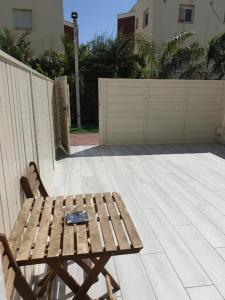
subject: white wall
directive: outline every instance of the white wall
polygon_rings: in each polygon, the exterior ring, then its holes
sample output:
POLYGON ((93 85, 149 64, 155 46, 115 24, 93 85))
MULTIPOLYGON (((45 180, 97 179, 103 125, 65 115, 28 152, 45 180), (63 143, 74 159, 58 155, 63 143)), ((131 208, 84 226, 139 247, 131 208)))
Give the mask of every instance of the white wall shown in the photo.
POLYGON ((135 17, 138 18, 138 27, 136 30, 137 33, 143 32, 144 33, 149 37, 152 37, 153 33, 154 25, 154 0, 139 0, 134 8, 135 13, 135 17), (143 28, 143 23, 144 11, 146 10, 149 9, 149 22, 148 26, 144 27, 143 28))
MULTIPOLYGON (((211 0, 168 0, 164 3, 160 0, 155 0, 154 15, 154 20, 153 37, 158 41, 166 41, 175 35, 183 31, 195 31, 196 33, 194 39, 199 41, 202 45, 206 45, 208 41, 214 36, 220 33, 225 33, 225 23, 221 23, 218 19, 213 12, 211 7, 209 4, 211 0), (195 6, 194 15, 194 24, 186 24, 178 22, 179 14, 179 4, 189 4, 195 6)), ((216 0, 214 6, 218 14, 222 20, 224 20, 225 10, 225 0, 216 0)))
POLYGON ((49 79, 36 72, 0 51, 0 231, 9 235, 11 229, 14 224, 24 198, 20 186, 20 177, 26 173, 29 162, 33 160, 37 162, 46 187, 51 193, 54 165, 54 154, 52 112, 53 82, 49 79))
POLYGON ((224 81, 201 81, 171 80, 143 80, 121 79, 99 79, 99 97, 100 111, 99 115, 100 135, 100 140, 101 144, 121 144, 152 143, 213 142, 218 140, 217 128, 222 126, 223 121, 225 97, 225 85, 224 81))
MULTIPOLYGON (((138 33, 142 32, 151 37, 158 42, 164 42, 170 39, 175 35, 183 31, 195 31, 196 34, 193 40, 198 40, 201 44, 206 45, 209 39, 210 39, 217 34, 225 32, 225 23, 220 22, 213 12, 211 7, 209 4, 212 0, 166 0, 164 3, 164 0, 138 0, 135 6, 133 7, 132 12, 139 20, 139 26, 136 32, 138 33), (195 6, 194 20, 193 24, 178 23, 179 15, 179 4, 189 4, 195 6), (143 29, 143 14, 146 9, 149 9, 149 25, 143 29)), ((225 8, 225 0, 215 0, 214 7, 221 20, 224 20, 225 8)), ((122 13, 120 17, 123 17, 122 13)))
MULTIPOLYGON (((63 1, 64 0, 6 0, 0 0, 0 27, 6 27, 13 30, 13 19, 12 9, 32 9, 33 28, 31 32, 30 38, 32 43, 32 49, 35 54, 40 54, 47 50, 51 48, 57 51, 63 51, 63 46, 61 41, 61 37, 64 33, 63 1)), ((24 31, 19 30, 14 30, 17 37, 24 31)))

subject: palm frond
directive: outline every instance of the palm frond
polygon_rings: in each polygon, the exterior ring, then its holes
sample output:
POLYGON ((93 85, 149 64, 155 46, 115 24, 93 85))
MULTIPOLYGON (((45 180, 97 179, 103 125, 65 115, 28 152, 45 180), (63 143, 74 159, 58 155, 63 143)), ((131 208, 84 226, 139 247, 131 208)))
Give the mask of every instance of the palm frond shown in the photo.
POLYGON ((15 45, 15 39, 11 31, 7 28, 2 28, 4 29, 0 29, 0 49, 8 53, 10 52, 15 45))
POLYGON ((195 34, 195 32, 191 31, 185 32, 187 31, 183 32, 182 32, 174 37, 166 43, 163 45, 162 49, 163 53, 162 58, 164 61, 167 57, 172 55, 175 54, 179 47, 184 44, 187 40, 195 34))
POLYGON ((158 48, 155 42, 144 35, 142 34, 137 34, 136 36, 137 54, 141 63, 141 65, 143 69, 144 78, 149 78, 153 77, 155 72, 157 68, 157 56, 158 48))

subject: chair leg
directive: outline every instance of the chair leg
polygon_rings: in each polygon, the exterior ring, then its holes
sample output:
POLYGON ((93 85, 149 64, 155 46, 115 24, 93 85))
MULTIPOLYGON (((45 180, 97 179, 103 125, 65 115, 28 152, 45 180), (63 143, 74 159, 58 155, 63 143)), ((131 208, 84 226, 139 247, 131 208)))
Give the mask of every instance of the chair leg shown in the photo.
POLYGON ((37 300, 38 298, 32 290, 28 283, 19 269, 18 269, 16 273, 15 278, 14 284, 16 289, 19 293, 21 297, 25 300, 37 300))

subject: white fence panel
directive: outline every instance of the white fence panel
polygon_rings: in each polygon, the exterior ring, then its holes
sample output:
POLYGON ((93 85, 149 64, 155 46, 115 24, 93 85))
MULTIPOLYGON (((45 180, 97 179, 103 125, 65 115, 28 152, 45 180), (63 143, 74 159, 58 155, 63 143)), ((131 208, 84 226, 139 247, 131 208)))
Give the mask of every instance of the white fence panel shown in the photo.
POLYGON ((100 140, 101 144, 121 144, 144 143, 166 143, 189 142, 210 142, 218 140, 217 128, 222 126, 222 122, 225 99, 225 85, 224 81, 204 81, 172 80, 143 80, 121 79, 99 79, 99 100, 100 108, 99 112, 100 140))
POLYGON ((46 186, 50 191, 52 183, 54 164, 54 136, 52 122, 52 107, 51 103, 53 96, 53 81, 43 76, 0 51, 0 232, 4 232, 8 235, 11 229, 14 224, 22 203, 23 198, 20 186, 20 177, 25 174, 30 161, 34 160, 38 164, 46 186))
POLYGON ((48 82, 44 80, 37 75, 33 75, 32 79, 33 91, 34 112, 36 132, 37 154, 41 174, 46 187, 50 194, 52 181, 49 181, 49 170, 53 170, 54 166, 53 151, 53 147, 54 147, 52 138, 54 137, 53 131, 52 120, 52 110, 49 105, 49 91, 53 93, 53 81, 52 84, 52 88, 49 90, 48 82))

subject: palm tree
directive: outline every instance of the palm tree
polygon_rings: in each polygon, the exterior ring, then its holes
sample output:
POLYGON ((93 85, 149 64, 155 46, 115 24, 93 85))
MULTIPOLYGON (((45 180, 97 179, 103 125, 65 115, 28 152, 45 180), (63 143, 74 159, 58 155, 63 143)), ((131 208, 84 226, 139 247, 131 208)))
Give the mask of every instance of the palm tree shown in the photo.
POLYGON ((61 76, 65 74, 64 65, 64 54, 60 52, 57 52, 51 49, 46 51, 37 58, 31 58, 30 63, 31 67, 44 75, 49 77, 53 79, 56 77, 61 76))
POLYGON ((32 53, 30 47, 30 41, 27 40, 29 34, 28 32, 22 33, 18 39, 19 40, 16 40, 13 34, 9 29, 5 28, 4 29, 0 29, 0 49, 17 59, 23 62, 29 64, 29 62, 32 56, 32 53))
POLYGON ((182 78, 189 79, 201 79, 205 80, 214 79, 221 80, 225 75, 225 33, 216 36, 212 38, 209 42, 208 47, 204 49, 203 53, 199 59, 194 60, 187 66, 187 70, 182 74, 182 78))
POLYGON ((88 44, 90 55, 87 61, 87 65, 90 69, 92 74, 96 73, 97 77, 104 77, 121 78, 128 77, 133 78, 137 76, 138 68, 137 69, 138 61, 138 57, 134 52, 134 48, 135 42, 133 36, 128 36, 118 35, 115 39, 107 36, 103 34, 103 35, 95 37, 95 39, 88 44))
POLYGON ((165 79, 172 78, 185 67, 190 61, 199 59, 202 55, 203 49, 196 42, 186 45, 189 40, 194 34, 194 32, 183 32, 174 37, 166 43, 158 46, 152 41, 145 37, 139 35, 136 39, 137 43, 137 51, 140 57, 144 59, 143 77, 148 78, 152 78, 165 79))

